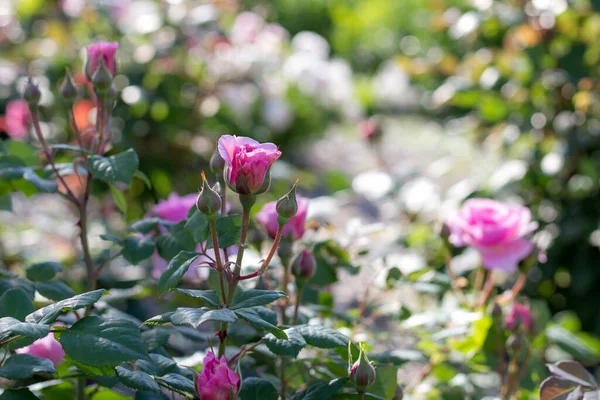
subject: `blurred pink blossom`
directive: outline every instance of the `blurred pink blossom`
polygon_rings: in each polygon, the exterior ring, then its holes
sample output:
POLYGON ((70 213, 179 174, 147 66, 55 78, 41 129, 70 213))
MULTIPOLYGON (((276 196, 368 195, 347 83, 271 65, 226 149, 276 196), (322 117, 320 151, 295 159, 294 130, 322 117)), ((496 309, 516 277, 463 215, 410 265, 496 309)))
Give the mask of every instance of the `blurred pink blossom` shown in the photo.
POLYGON ((201 400, 229 400, 236 397, 240 384, 240 379, 236 373, 229 366, 224 355, 218 360, 212 351, 209 350, 203 361, 204 365, 202 371, 196 378, 196 389, 201 400))
POLYGON ((29 128, 29 121, 30 113, 28 105, 25 100, 20 99, 18 100, 14 100, 9 102, 6 107, 5 120, 5 128, 8 135, 15 140, 24 140, 27 136, 29 128))
MULTIPOLYGON (((36 340, 35 342, 28 346, 15 350, 16 354, 27 354, 38 357, 47 359, 53 362, 56 367, 63 362, 65 353, 60 343, 54 338, 54 333, 51 332, 43 338, 36 340)), ((56 324, 60 326, 64 324, 56 324)))
MULTIPOLYGON (((305 229, 305 223, 310 199, 297 195, 298 210, 295 216, 289 219, 289 220, 283 229, 283 236, 285 237, 290 234, 291 234, 294 240, 299 240, 304 235, 305 229)), ((271 238, 275 238, 278 227, 278 215, 276 211, 276 201, 266 203, 256 217, 259 223, 264 226, 271 238)))
POLYGON ((516 303, 513 304, 511 311, 506 317, 505 322, 506 327, 510 330, 515 329, 519 324, 524 327, 525 332, 530 333, 533 331, 534 325, 534 319, 531 312, 530 308, 528 306, 516 303))

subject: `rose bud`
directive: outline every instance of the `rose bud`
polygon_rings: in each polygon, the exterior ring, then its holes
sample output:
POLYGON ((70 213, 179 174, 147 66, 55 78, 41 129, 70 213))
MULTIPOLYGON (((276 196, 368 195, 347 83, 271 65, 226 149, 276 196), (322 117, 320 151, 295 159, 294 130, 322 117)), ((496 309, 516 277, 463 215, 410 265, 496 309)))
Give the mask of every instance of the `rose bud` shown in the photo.
POLYGON ((240 384, 240 379, 236 373, 229 366, 224 355, 218 360, 210 349, 204 359, 202 372, 197 377, 195 383, 196 390, 201 400, 227 400, 236 399, 240 384))
POLYGON ((69 73, 67 72, 61 85, 60 90, 60 94, 67 103, 71 104, 77 99, 78 95, 78 91, 69 73))
POLYGON ((117 42, 109 42, 101 41, 89 45, 86 49, 87 51, 87 59, 85 67, 85 72, 88 79, 90 82, 98 69, 102 61, 113 78, 117 73, 116 53, 119 46, 117 42))
POLYGON ((296 197, 296 191, 297 181, 290 190, 290 191, 280 198, 276 203, 276 207, 275 207, 278 217, 278 224, 285 225, 291 218, 295 216, 298 210, 298 205, 296 197))
POLYGON ((204 173, 202 173, 203 183, 202 188, 197 198, 196 205, 198 210, 208 218, 215 217, 221 209, 222 201, 220 195, 209 186, 204 173))
POLYGON ((514 302, 510 313, 506 316, 505 323, 506 327, 510 330, 514 331, 518 329, 519 325, 523 327, 524 331, 529 334, 533 332, 534 328, 534 319, 530 309, 528 306, 519 304, 514 302))
POLYGON ((364 350, 364 345, 360 344, 360 353, 359 358, 352 366, 350 370, 350 378, 355 384, 359 392, 364 392, 366 388, 374 383, 376 379, 376 373, 375 369, 371 364, 368 359, 364 350))
POLYGON ((218 150, 216 151, 215 151, 211 157, 210 162, 210 168, 213 173, 217 176, 217 178, 223 176, 223 172, 225 168, 225 160, 221 156, 218 150))
POLYGON ((299 284, 302 284, 311 278, 314 274, 316 270, 317 264, 315 257, 310 249, 304 248, 300 253, 294 260, 292 264, 292 273, 295 277, 299 284))
POLYGON ((23 96, 24 99, 28 104, 31 108, 37 107, 40 101, 41 96, 41 92, 37 84, 34 83, 30 77, 24 89, 23 96))
MULTIPOLYGON (((298 240, 301 239, 305 232, 305 223, 310 199, 297 195, 296 200, 298 207, 297 212, 287 222, 283 228, 282 234, 284 238, 289 237, 294 240, 298 240)), ((256 217, 258 222, 264 227, 271 238, 274 239, 279 225, 279 216, 277 212, 277 202, 270 202, 265 204, 256 217)))
POLYGON ((101 95, 106 95, 110 91, 112 84, 112 77, 109 70, 108 70, 103 61, 101 61, 100 66, 94 74, 92 78, 92 83, 94 87, 96 94, 101 95))

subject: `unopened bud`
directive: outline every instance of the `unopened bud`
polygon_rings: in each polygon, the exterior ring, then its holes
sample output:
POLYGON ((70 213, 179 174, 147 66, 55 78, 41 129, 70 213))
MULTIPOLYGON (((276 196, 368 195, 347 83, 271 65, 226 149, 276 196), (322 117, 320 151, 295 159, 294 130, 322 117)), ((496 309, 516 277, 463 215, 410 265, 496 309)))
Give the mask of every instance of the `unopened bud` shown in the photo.
POLYGON ((315 257, 310 249, 303 249, 300 253, 295 259, 292 265, 292 273, 295 277, 299 285, 306 283, 305 282, 313 276, 316 270, 317 264, 315 257))
POLYGON ((502 319, 502 310, 499 304, 495 302, 492 308, 491 314, 493 319, 497 321, 502 319))
POLYGON ((298 209, 298 205, 296 197, 296 191, 297 181, 287 194, 286 194, 277 201, 276 206, 276 211, 278 215, 278 221, 280 225, 285 225, 289 219, 296 215, 298 209))
POLYGON ((29 106, 33 108, 37 107, 40 101, 41 96, 41 92, 37 84, 36 84, 29 78, 27 83, 24 89, 23 95, 24 101, 25 99, 29 106))
POLYGON ((209 186, 203 173, 202 173, 203 182, 202 188, 198 196, 196 203, 197 209, 207 217, 216 217, 217 213, 220 211, 222 203, 220 195, 209 186))
POLYGON ((364 350, 364 346, 362 343, 360 346, 360 353, 359 358, 352 366, 350 372, 350 378, 355 384, 358 390, 364 392, 366 388, 374 383, 376 379, 376 373, 375 369, 371 364, 368 359, 364 350))
POLYGON ((60 89, 60 93, 64 100, 70 104, 74 102, 78 95, 78 91, 69 73, 67 72, 61 85, 60 89))
POLYGON ((221 179, 222 179, 224 168, 225 170, 225 161, 220 154, 218 150, 216 150, 211 157, 210 162, 210 168, 213 173, 217 176, 217 178, 221 177, 221 179))
POLYGON ((101 61, 97 71, 93 74, 92 81, 95 91, 97 95, 102 96, 106 95, 109 91, 111 87, 113 78, 110 72, 106 67, 104 61, 101 61))

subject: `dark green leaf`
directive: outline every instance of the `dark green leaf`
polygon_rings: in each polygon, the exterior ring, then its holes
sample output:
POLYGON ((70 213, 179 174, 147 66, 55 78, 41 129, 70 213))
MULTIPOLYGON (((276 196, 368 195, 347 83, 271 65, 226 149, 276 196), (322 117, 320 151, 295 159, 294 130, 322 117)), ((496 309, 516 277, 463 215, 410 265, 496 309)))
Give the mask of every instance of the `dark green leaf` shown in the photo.
POLYGON ((397 388, 397 380, 398 368, 393 366, 382 366, 380 365, 376 367, 376 379, 374 383, 369 387, 368 391, 385 399, 393 399, 397 388))
POLYGON ((56 371, 51 360, 37 357, 27 354, 17 354, 8 359, 0 369, 0 377, 13 380, 20 380, 29 378, 38 373, 44 373, 55 374, 56 371))
POLYGON ((4 279, 0 278, 0 293, 4 293, 9 290, 15 288, 19 288, 23 290, 33 300, 35 293, 35 289, 33 284, 29 280, 22 278, 16 278, 4 279))
POLYGON ((110 234, 102 234, 98 236, 103 240, 112 242, 120 245, 122 240, 118 236, 110 234))
POLYGON ((60 341, 66 354, 72 359, 84 364, 98 367, 107 366, 115 366, 123 362, 148 358, 138 327, 129 321, 112 319, 108 320, 94 316, 90 316, 77 321, 70 329, 60 334, 60 341))
POLYGON ((198 258, 199 254, 194 252, 186 251, 180 251, 169 263, 165 271, 161 275, 158 281, 158 290, 161 294, 176 287, 185 273, 186 273, 192 263, 198 258))
POLYGON ((241 388, 239 394, 240 399, 249 400, 277 400, 279 396, 276 388, 269 381, 259 378, 251 377, 243 380, 241 388))
POLYGON ((63 270, 62 264, 55 262, 42 262, 28 265, 25 270, 26 276, 29 280, 41 282, 42 281, 47 281, 53 279, 57 273, 63 270))
POLYGON ((144 325, 163 325, 171 322, 171 319, 172 315, 176 312, 169 312, 156 316, 149 319, 144 322, 144 325))
POLYGON ((88 150, 78 146, 76 146, 65 144, 54 144, 50 146, 50 147, 54 149, 71 151, 83 153, 90 155, 94 154, 88 150))
POLYGON ((184 228, 185 222, 183 221, 175 225, 173 225, 169 232, 164 232, 159 235, 157 241, 157 249, 162 258, 169 261, 183 251, 194 251, 196 247, 196 242, 193 237, 191 232, 184 228))
POLYGON ((247 308, 234 311, 238 317, 258 329, 263 330, 269 332, 279 339, 287 339, 286 333, 275 325, 277 321, 269 321, 265 319, 264 314, 265 316, 264 310, 271 311, 267 309, 262 307, 255 307, 251 308, 247 308))
MULTIPOLYGON (((229 247, 238 243, 240 235, 241 230, 242 220, 241 215, 230 215, 232 216, 219 217, 216 222, 217 232, 219 244, 219 248, 224 248, 229 247)), ((213 247, 212 241, 209 237, 208 244, 208 249, 213 247)))
POLYGON ((19 288, 14 288, 5 292, 0 298, 0 317, 12 317, 21 321, 25 319, 27 315, 36 310, 31 299, 23 289, 19 288))
POLYGON ((71 358, 67 355, 65 355, 64 358, 68 363, 74 365, 85 374, 97 380, 101 377, 115 377, 115 373, 114 366, 94 366, 83 363, 78 361, 71 358))
POLYGON ((297 357, 300 351, 306 346, 306 342, 300 333, 292 328, 290 328, 283 331, 287 334, 288 339, 278 339, 271 333, 264 337, 264 342, 271 352, 277 355, 297 357))
POLYGON ((168 374, 156 379, 158 379, 169 387, 191 394, 195 396, 197 394, 195 388, 193 381, 185 377, 178 374, 168 374))
POLYGON ((55 301, 59 301, 75 296, 75 292, 67 285, 63 281, 53 280, 52 281, 40 282, 35 284, 36 290, 43 296, 47 298, 55 301))
POLYGON ((196 242, 199 243, 206 241, 209 236, 209 226, 208 222, 203 214, 196 210, 187 220, 184 226, 187 230, 191 232, 196 242))
POLYGON ((237 317, 235 313, 228 309, 220 309, 207 311, 197 308, 178 308, 171 317, 171 322, 175 325, 189 325, 195 328, 208 321, 212 321, 232 323, 237 321, 237 317))
POLYGON ((49 333, 50 327, 47 325, 40 325, 33 323, 22 322, 12 317, 4 317, 0 319, 0 342, 4 342, 11 338, 18 336, 21 336, 33 339, 38 339, 44 337, 49 333))
POLYGON ((159 392, 161 391, 160 386, 153 380, 151 376, 146 373, 142 371, 131 371, 124 368, 118 365, 115 369, 120 381, 124 384, 136 390, 142 391, 159 392))
POLYGON ((21 178, 26 170, 30 170, 25 165, 24 161, 18 157, 11 155, 0 155, 0 179, 17 179, 21 178))
POLYGON ((138 168, 139 161, 137 155, 133 149, 128 150, 110 157, 94 156, 89 157, 87 163, 88 169, 93 176, 110 184, 114 184, 118 182, 124 183, 128 185, 130 184, 138 168))
POLYGON ((90 306, 99 300, 104 292, 103 288, 95 291, 88 292, 60 301, 37 310, 26 317, 26 321, 29 322, 41 323, 46 324, 54 322, 61 313, 71 311, 90 306))
POLYGON ((159 226, 161 219, 154 217, 150 218, 147 218, 137 221, 130 226, 131 230, 139 232, 143 234, 147 234, 156 229, 159 226))
POLYGON ((250 307, 267 305, 283 297, 287 297, 285 293, 281 291, 263 290, 252 289, 243 291, 239 290, 236 292, 230 308, 235 310, 236 309, 248 308, 250 307))
POLYGON ((334 329, 318 325, 299 325, 292 328, 301 334, 305 340, 307 344, 320 348, 328 349, 338 347, 347 347, 349 339, 344 335, 334 329))
POLYGON ((33 394, 30 390, 26 389, 6 389, 0 396, 0 400, 39 400, 39 398, 33 394))
POLYGON ((150 360, 138 360, 136 363, 141 370, 151 375, 158 376, 162 376, 171 373, 179 373, 180 369, 177 365, 175 361, 170 358, 164 356, 159 354, 150 354, 150 360))
POLYGON ((291 400, 328 400, 342 388, 348 379, 347 377, 344 377, 333 380, 326 382, 320 382, 310 387, 303 391, 297 393, 291 397, 291 400))
POLYGON ((122 242, 122 254, 125 259, 132 264, 135 265, 146 259, 150 258, 154 252, 155 244, 151 237, 144 236, 132 236, 125 238, 122 242))
POLYGON ((551 326, 546 330, 546 334, 550 342, 554 342, 565 351, 571 354, 576 359, 588 364, 596 364, 600 359, 600 355, 598 351, 590 346, 574 334, 560 326, 556 325, 557 326, 551 326))
POLYGON ((159 349, 167 343, 171 334, 172 333, 170 329, 164 329, 159 328, 155 329, 151 329, 142 333, 142 338, 144 342, 146 350, 149 352, 154 351, 159 349))
POLYGON ((217 294, 215 290, 202 290, 180 289, 176 289, 180 292, 189 296, 196 298, 201 299, 209 305, 216 308, 221 306, 221 303, 217 294))
POLYGON ((5 194, 7 195, 0 195, 0 211, 12 211, 12 202, 10 194, 5 194))

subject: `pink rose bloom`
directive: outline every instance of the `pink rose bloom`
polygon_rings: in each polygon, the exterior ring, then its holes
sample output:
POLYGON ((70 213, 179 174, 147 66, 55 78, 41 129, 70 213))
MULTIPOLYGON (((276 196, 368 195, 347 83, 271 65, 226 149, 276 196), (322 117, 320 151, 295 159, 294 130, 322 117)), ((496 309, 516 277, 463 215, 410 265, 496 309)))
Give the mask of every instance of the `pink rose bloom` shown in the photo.
POLYGON ((537 223, 531 220, 531 213, 528 208, 515 204, 508 204, 488 199, 469 199, 463 204, 462 208, 447 218, 446 223, 451 232, 449 240, 453 245, 460 247, 469 246, 474 248, 480 252, 484 268, 492 270, 497 269, 509 273, 516 270, 520 261, 527 257, 533 249, 533 244, 524 238, 538 227, 537 223))
POLYGON ((190 209, 196 204, 197 194, 192 194, 181 196, 175 193, 171 193, 168 197, 168 199, 159 201, 157 205, 155 205, 151 212, 153 214, 164 220, 177 223, 185 219, 190 209))
POLYGON ((281 153, 273 143, 260 143, 253 139, 246 137, 240 137, 229 135, 222 135, 218 142, 218 150, 221 156, 226 161, 225 178, 230 188, 240 194, 254 194, 260 189, 264 182, 267 173, 272 163, 280 157, 281 153))
MULTIPOLYGON (((43 338, 37 340, 29 346, 15 350, 16 354, 27 354, 38 357, 47 359, 53 362, 55 367, 62 363, 65 354, 63 349, 59 342, 55 338, 52 332, 43 338)), ((56 324, 60 326, 64 324, 56 324)))
POLYGON ((87 61, 85 67, 85 71, 87 78, 91 81, 93 75, 99 67, 101 58, 103 60, 106 67, 113 77, 117 74, 117 69, 116 54, 119 45, 117 42, 113 42, 99 41, 100 42, 93 43, 87 46, 87 61))
POLYGON ((265 24, 264 19, 259 15, 252 12, 243 12, 238 15, 233 24, 231 29, 230 36, 231 40, 236 43, 250 43, 254 42, 263 29, 265 24))
MULTIPOLYGON (((298 206, 298 210, 295 216, 289 219, 283 229, 282 235, 285 237, 291 234, 294 240, 299 240, 304 235, 305 229, 305 222, 309 203, 309 199, 298 195, 296 197, 298 206)), ((271 238, 275 238, 278 227, 278 215, 276 211, 276 201, 266 203, 256 217, 259 223, 264 226, 271 238)))
POLYGON ((6 107, 5 126, 7 134, 14 140, 24 140, 27 136, 29 128, 29 119, 30 113, 28 105, 25 100, 20 99, 18 100, 14 100, 9 102, 6 107))
POLYGON ((514 302, 510 313, 506 316, 505 323, 506 327, 510 330, 514 330, 518 323, 524 328, 525 332, 530 333, 533 331, 534 325, 534 319, 531 312, 530 308, 528 306, 519 304, 514 302))
POLYGON ((234 371, 229 368, 226 358, 223 355, 219 361, 211 350, 205 355, 203 369, 196 379, 196 389, 201 400, 228 400, 238 392, 240 384, 240 379, 234 371))

